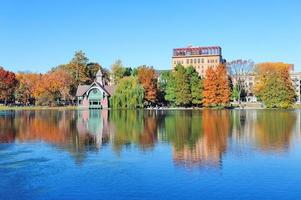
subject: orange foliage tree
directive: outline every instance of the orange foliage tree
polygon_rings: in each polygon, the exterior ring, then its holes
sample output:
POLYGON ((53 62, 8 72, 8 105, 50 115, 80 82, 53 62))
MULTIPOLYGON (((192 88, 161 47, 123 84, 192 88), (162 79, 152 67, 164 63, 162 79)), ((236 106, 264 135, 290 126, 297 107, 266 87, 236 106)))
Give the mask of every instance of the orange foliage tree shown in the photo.
POLYGON ((210 67, 210 68, 207 69, 205 73, 204 85, 203 98, 203 104, 206 106, 210 106, 215 104, 216 100, 217 82, 217 75, 214 69, 210 67))
POLYGON ((38 81, 37 87, 34 92, 34 95, 38 102, 37 103, 41 105, 47 105, 51 104, 51 105, 55 103, 55 101, 62 100, 67 100, 71 97, 70 92, 70 86, 72 81, 72 77, 71 76, 66 70, 62 69, 59 68, 54 71, 48 72, 47 74, 43 75, 39 82, 38 81))
POLYGON ((7 71, 4 68, 0 67, 0 100, 6 101, 5 102, 5 103, 9 100, 13 99, 13 95, 17 84, 17 80, 15 75, 13 72, 7 71))
POLYGON ((225 65, 219 65, 216 69, 217 78, 218 84, 217 91, 217 98, 216 98, 218 106, 219 105, 228 105, 230 102, 231 93, 230 90, 230 85, 229 78, 227 73, 227 69, 225 65))
POLYGON ((15 92, 15 96, 17 101, 26 105, 35 103, 34 102, 34 95, 33 95, 35 90, 38 86, 38 84, 42 76, 41 74, 31 73, 18 73, 16 76, 16 77, 18 81, 18 85, 15 92))
POLYGON ((149 102, 153 103, 156 101, 158 92, 157 85, 157 76, 155 70, 151 67, 146 66, 142 66, 138 68, 137 72, 138 80, 141 84, 143 87, 145 92, 144 96, 144 100, 147 102, 149 102))
POLYGON ((211 68, 211 67, 206 70, 204 82, 203 103, 204 105, 208 107, 213 106, 225 106, 229 104, 231 94, 229 85, 230 85, 227 73, 226 66, 222 64, 223 65, 219 65, 216 69, 211 68))

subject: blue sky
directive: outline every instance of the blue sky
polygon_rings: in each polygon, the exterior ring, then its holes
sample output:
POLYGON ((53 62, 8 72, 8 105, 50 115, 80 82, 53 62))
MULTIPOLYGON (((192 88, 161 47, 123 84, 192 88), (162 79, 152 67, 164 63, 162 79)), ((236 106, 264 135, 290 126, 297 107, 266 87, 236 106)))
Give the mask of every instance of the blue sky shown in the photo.
POLYGON ((301 1, 295 0, 271 1, 265 0, 252 0, 246 1, 240 0, 183 0, 179 1, 175 0, 81 0, 0 0, 0 65, 15 72, 20 71, 45 72, 51 68, 60 64, 67 63, 72 57, 76 50, 83 50, 92 62, 98 62, 108 68, 116 59, 120 58, 126 66, 133 67, 144 64, 151 65, 158 69, 169 69, 171 65, 171 59, 172 49, 176 47, 184 47, 190 44, 196 46, 205 46, 218 45, 222 47, 224 58, 229 61, 235 59, 252 59, 256 62, 271 61, 281 61, 295 64, 296 70, 301 71, 301 1))

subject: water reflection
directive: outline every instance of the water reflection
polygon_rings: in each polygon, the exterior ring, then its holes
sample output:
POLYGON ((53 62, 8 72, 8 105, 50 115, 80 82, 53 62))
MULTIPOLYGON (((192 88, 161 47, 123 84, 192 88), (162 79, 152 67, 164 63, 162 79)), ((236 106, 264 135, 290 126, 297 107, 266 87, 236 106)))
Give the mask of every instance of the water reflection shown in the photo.
POLYGON ((289 150, 293 133, 300 133, 300 111, 271 111, 259 110, 239 111, 217 110, 189 111, 154 111, 130 110, 116 111, 82 110, 80 111, 23 111, 0 114, 0 143, 7 143, 44 142, 69 153, 78 164, 84 162, 88 152, 93 151, 101 151, 102 146, 108 146, 119 156, 128 148, 136 148, 146 152, 151 151, 162 142, 170 144, 172 151, 172 159, 175 165, 187 167, 221 167, 223 158, 232 144, 244 146, 250 146, 261 151, 272 152, 284 152, 289 150))

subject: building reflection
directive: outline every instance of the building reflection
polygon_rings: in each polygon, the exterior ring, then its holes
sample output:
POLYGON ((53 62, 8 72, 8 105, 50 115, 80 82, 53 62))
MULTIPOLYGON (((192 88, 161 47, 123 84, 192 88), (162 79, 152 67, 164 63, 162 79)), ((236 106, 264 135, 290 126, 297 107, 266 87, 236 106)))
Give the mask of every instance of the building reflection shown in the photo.
POLYGON ((86 144, 90 144, 89 143, 90 140, 92 145, 99 149, 101 146, 109 142, 109 136, 110 136, 109 132, 108 111, 108 110, 85 110, 78 112, 77 123, 76 125, 78 133, 79 138, 87 138, 86 140, 84 139, 84 141, 88 141, 86 144))

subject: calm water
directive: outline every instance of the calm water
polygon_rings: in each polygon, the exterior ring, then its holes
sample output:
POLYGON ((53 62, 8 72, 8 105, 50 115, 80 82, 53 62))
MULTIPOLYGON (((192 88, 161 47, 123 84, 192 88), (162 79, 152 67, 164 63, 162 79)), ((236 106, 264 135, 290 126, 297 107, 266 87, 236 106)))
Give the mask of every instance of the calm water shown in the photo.
POLYGON ((146 199, 301 199, 301 140, 300 123, 301 111, 267 111, 261 110, 231 111, 101 111, 36 111, 0 112, 0 199, 146 199))

